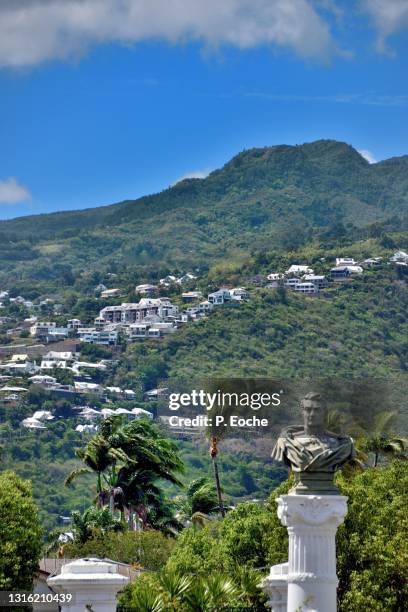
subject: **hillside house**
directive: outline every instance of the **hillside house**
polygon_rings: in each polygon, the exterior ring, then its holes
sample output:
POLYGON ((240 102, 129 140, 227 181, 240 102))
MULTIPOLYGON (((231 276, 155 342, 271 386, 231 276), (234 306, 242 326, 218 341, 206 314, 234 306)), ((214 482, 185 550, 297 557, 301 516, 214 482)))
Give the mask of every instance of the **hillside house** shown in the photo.
POLYGON ((99 283, 94 289, 95 293, 100 293, 107 290, 107 288, 103 283, 99 283))
POLYGON ((111 323, 117 323, 130 324, 144 321, 150 315, 156 315, 162 320, 169 316, 176 316, 178 313, 178 307, 172 304, 169 298, 143 298, 137 303, 123 303, 119 306, 114 306, 106 307, 100 311, 100 317, 111 323))
POLYGON ((299 278, 293 277, 295 278, 290 278, 286 279, 283 286, 289 289, 295 289, 296 286, 301 282, 299 278))
POLYGON ((408 264, 408 253, 407 253, 403 251, 398 251, 390 258, 390 262, 399 263, 403 263, 408 264))
POLYGON ((140 339, 151 338, 158 338, 162 337, 167 334, 175 332, 177 328, 173 323, 167 322, 157 322, 155 323, 145 323, 133 324, 128 327, 126 331, 129 341, 140 339))
POLYGON ((334 281, 342 281, 346 279, 350 278, 351 274, 349 269, 346 265, 341 267, 335 267, 330 270, 330 278, 334 281))
POLYGON ((164 286, 168 286, 176 282, 176 276, 171 275, 167 275, 166 277, 159 280, 159 284, 164 286))
POLYGON ((79 338, 82 342, 103 345, 109 346, 113 346, 117 344, 118 338, 118 331, 106 329, 107 330, 97 330, 94 328, 85 328, 78 331, 79 338))
POLYGON ((186 292, 182 292, 182 298, 184 302, 190 302, 199 300, 203 298, 203 295, 201 291, 190 291, 186 292))
POLYGON ((49 334, 51 329, 56 329, 56 322, 36 322, 30 329, 30 335, 35 338, 41 338, 45 339, 49 334))
POLYGON ((196 279, 196 276, 191 273, 187 273, 176 279, 176 283, 178 284, 182 284, 196 279))
POLYGON ((382 261, 382 257, 378 257, 374 258, 370 258, 366 259, 358 264, 364 268, 373 268, 378 266, 381 265, 382 261))
POLYGON ((300 292, 306 294, 314 294, 319 293, 319 289, 317 285, 316 285, 312 282, 299 282, 294 288, 295 292, 300 292))
POLYGON ((242 287, 237 287, 239 288, 234 288, 229 291, 230 297, 231 300, 238 301, 247 300, 249 296, 247 291, 246 289, 242 287))
POLYGON ((96 329, 103 329, 108 322, 107 320, 106 320, 102 317, 96 317, 94 321, 94 325, 96 329))
POLYGON ((284 275, 281 273, 271 273, 267 275, 267 280, 272 281, 278 281, 284 278, 284 275))
POLYGON ((74 388, 77 393, 93 393, 100 394, 101 392, 101 388, 99 384, 95 383, 75 381, 74 384, 74 388))
POLYGON ((151 297, 156 293, 157 289, 158 288, 154 285, 148 284, 141 284, 136 286, 135 291, 136 293, 150 297, 151 297))
POLYGON ((351 275, 359 275, 363 273, 363 269, 361 266, 357 265, 348 265, 347 268, 348 268, 351 275))
POLYGON ((348 257, 337 257, 336 260, 336 267, 348 266, 352 266, 356 265, 354 258, 348 257))
POLYGON ((220 305, 230 301, 230 293, 229 289, 221 288, 220 289, 216 291, 209 294, 208 297, 208 302, 214 305, 220 305))
POLYGON ((101 292, 101 296, 100 297, 104 299, 111 298, 119 297, 121 292, 119 288, 114 288, 110 289, 106 289, 101 292))
POLYGON ((81 320, 75 318, 73 319, 69 319, 67 323, 67 327, 69 331, 74 331, 76 332, 81 326, 82 328, 82 324, 81 320))
POLYGON ((63 340, 68 337, 68 328, 64 327, 56 327, 54 328, 50 328, 50 329, 45 339, 47 343, 48 342, 55 342, 63 340))
POLYGON ((285 273, 285 274, 289 275, 293 275, 300 276, 307 274, 314 274, 314 270, 307 265, 301 264, 302 265, 294 264, 287 269, 285 273))
POLYGON ((75 356, 73 352, 71 351, 49 351, 48 353, 44 355, 44 359, 52 361, 59 361, 64 360, 62 361, 70 362, 74 360, 75 356))
POLYGON ((319 291, 327 287, 328 286, 328 282, 325 276, 323 275, 305 275, 302 280, 306 283, 312 283, 317 287, 319 291))

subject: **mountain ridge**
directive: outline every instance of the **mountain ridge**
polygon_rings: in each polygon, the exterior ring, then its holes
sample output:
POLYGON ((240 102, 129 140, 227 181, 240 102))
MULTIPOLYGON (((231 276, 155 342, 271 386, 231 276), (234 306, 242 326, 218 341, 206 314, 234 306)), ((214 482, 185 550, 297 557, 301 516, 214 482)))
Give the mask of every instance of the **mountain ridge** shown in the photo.
POLYGON ((42 274, 37 270, 57 265, 68 267, 75 273, 84 269, 84 265, 97 268, 123 264, 177 268, 209 265, 217 261, 238 258, 248 254, 255 245, 260 249, 283 249, 294 248, 320 236, 353 233, 353 239, 370 235, 372 225, 376 231, 398 231, 408 226, 408 155, 370 164, 350 145, 332 140, 321 140, 300 145, 282 145, 244 150, 204 179, 185 179, 158 193, 101 207, 23 217, 0 222, 0 280, 20 270, 25 278, 42 274))

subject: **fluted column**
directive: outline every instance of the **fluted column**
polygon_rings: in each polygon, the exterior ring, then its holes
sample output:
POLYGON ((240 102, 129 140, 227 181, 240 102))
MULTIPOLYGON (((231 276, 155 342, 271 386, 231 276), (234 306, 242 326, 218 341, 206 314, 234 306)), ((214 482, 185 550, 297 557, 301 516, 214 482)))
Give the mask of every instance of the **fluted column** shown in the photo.
POLYGON ((283 525, 287 527, 289 536, 288 583, 288 593, 287 612, 337 612, 336 593, 338 582, 336 572, 336 556, 335 537, 338 526, 342 523, 347 512, 347 498, 339 495, 284 495, 278 498, 278 515, 283 525))

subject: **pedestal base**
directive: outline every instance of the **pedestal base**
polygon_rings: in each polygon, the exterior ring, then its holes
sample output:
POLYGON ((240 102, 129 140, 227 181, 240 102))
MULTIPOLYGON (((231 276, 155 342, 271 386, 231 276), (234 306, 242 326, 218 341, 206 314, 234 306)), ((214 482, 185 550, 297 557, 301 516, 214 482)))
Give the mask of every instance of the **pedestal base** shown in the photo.
POLYGON ((336 591, 337 587, 335 537, 337 528, 343 521, 347 511, 347 498, 339 495, 295 495, 291 494, 278 497, 278 515, 283 525, 287 527, 289 536, 288 583, 288 591, 287 612, 336 612, 336 591))

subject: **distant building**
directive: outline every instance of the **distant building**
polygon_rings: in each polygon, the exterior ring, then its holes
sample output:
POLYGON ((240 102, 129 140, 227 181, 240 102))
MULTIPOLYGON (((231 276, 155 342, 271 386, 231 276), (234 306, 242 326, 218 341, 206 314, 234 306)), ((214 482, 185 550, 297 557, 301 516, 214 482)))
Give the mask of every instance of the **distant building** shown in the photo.
POLYGON ((288 288, 289 289, 293 289, 301 282, 299 278, 287 278, 284 283, 284 287, 288 288))
POLYGON ((73 318, 75 319, 72 319, 68 320, 67 325, 68 330, 71 331, 77 331, 82 325, 81 320, 73 318))
POLYGON ((319 289, 314 283, 310 282, 299 282, 294 288, 295 292, 299 292, 307 294, 315 294, 319 292, 319 289))
POLYGON ((319 291, 327 287, 328 286, 328 282, 325 276, 323 275, 305 275, 302 280, 306 283, 312 283, 317 287, 319 291))
POLYGON ((110 289, 106 289, 101 292, 101 298, 112 298, 119 297, 121 292, 119 288, 114 288, 110 289))
POLYGON ((190 291, 186 292, 182 292, 182 298, 184 302, 190 302, 199 300, 203 298, 203 295, 201 291, 190 291))
POLYGON ((337 257, 336 260, 336 267, 348 266, 352 266, 356 265, 354 258, 348 257, 337 257))
POLYGON ((230 301, 230 290, 225 288, 220 288, 220 289, 216 291, 209 294, 208 297, 208 302, 211 304, 216 305, 220 305, 230 301))
POLYGON ((82 342, 108 346, 111 345, 113 346, 117 344, 118 338, 118 331, 114 330, 97 330, 94 328, 85 328, 78 331, 79 338, 82 342))
POLYGON ((306 274, 314 274, 314 270, 307 265, 301 264, 303 265, 294 264, 289 267, 289 268, 286 272, 286 274, 290 275, 291 274, 299 276, 306 274))
POLYGON ((150 315, 157 315, 160 319, 164 319, 169 316, 174 316, 178 314, 178 307, 172 304, 169 298, 143 298, 137 303, 123 303, 117 306, 112 306, 106 307, 100 311, 100 317, 108 322, 115 323, 131 324, 132 323, 141 322, 150 315))
POLYGON ((137 293, 151 297, 152 296, 156 293, 157 289, 158 288, 154 285, 148 284, 141 284, 136 286, 135 291, 137 293))
POLYGON ((239 288, 234 288, 229 290, 230 298, 231 300, 238 301, 245 300, 249 297, 248 293, 246 289, 242 287, 237 287, 239 288))
POLYGON ((390 259, 391 262, 408 264, 408 253, 407 253, 403 251, 397 251, 390 259))
POLYGON ((335 281, 340 280, 348 279, 351 275, 349 268, 347 266, 343 266, 341 267, 335 267, 330 270, 330 275, 331 279, 335 281))

